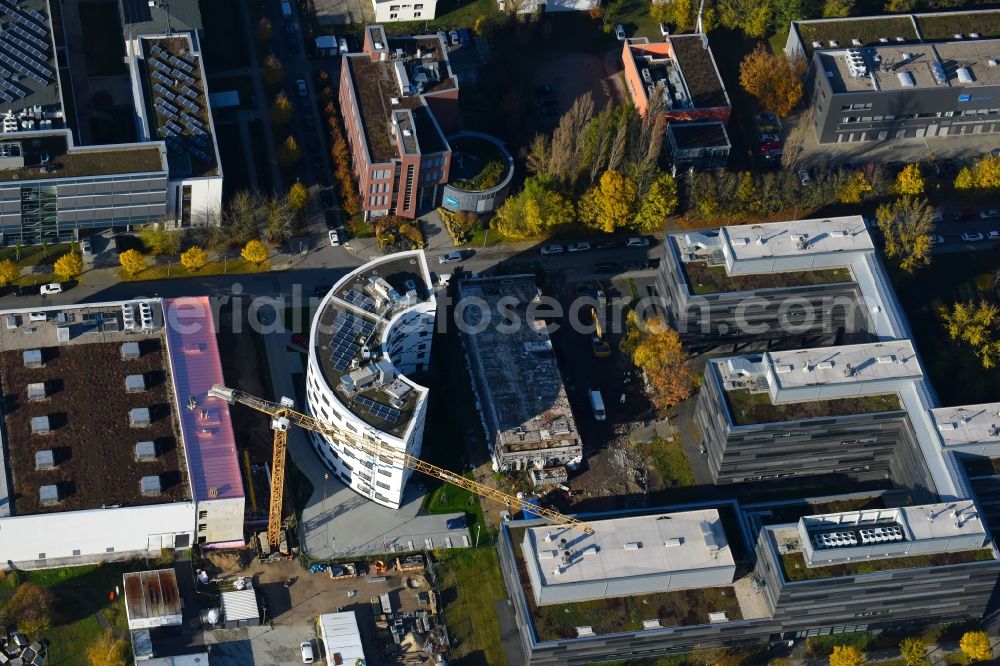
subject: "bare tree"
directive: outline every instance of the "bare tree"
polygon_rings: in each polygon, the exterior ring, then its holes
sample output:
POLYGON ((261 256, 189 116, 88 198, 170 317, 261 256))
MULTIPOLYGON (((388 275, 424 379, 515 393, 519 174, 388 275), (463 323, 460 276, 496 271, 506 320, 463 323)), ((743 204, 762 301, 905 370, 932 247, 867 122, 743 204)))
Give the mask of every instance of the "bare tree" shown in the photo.
POLYGON ((803 145, 808 132, 812 126, 813 114, 811 106, 797 118, 786 137, 783 149, 782 158, 782 166, 786 168, 795 166, 799 159, 803 150, 803 145))
POLYGON ((561 117, 559 125, 553 134, 549 164, 549 174, 566 185, 570 185, 577 175, 584 143, 583 138, 584 133, 593 116, 594 105, 591 93, 587 92, 576 100, 567 112, 561 117))
POLYGON ((527 170, 531 173, 537 175, 547 175, 550 161, 551 152, 549 138, 541 134, 535 134, 525 156, 525 162, 527 170))
POLYGON ((623 116, 619 121, 616 133, 611 148, 608 159, 608 169, 618 170, 625 160, 629 128, 628 116, 623 116))

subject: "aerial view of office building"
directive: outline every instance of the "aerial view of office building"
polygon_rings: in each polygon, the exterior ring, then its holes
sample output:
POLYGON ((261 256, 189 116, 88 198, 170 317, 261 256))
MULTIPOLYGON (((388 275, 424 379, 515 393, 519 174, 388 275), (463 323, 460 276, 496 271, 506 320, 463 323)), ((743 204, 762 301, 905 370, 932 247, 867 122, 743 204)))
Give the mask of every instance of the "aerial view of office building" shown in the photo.
POLYGON ((861 215, 832 218, 721 227, 717 230, 705 230, 666 234, 657 283, 672 325, 692 344, 707 345, 766 340, 793 347, 863 341, 882 335, 885 316, 865 308, 864 290, 873 291, 877 280, 885 279, 878 270, 875 248, 861 215))
POLYGON ((77 238, 82 230, 125 227, 158 221, 177 228, 215 223, 221 204, 222 173, 214 133, 197 34, 201 22, 195 2, 174 3, 175 19, 168 34, 163 7, 125 2, 131 9, 122 16, 130 94, 135 113, 134 141, 127 143, 93 143, 90 128, 79 124, 89 119, 78 101, 89 94, 78 64, 58 61, 82 50, 78 26, 62 21, 59 34, 53 34, 51 4, 46 0, 30 0, 6 11, 11 26, 0 43, 5 58, 0 74, 3 134, 0 138, 0 233, 5 243, 54 242, 77 238))
POLYGON ((726 128, 731 112, 731 103, 705 35, 671 35, 662 42, 651 42, 645 38, 625 39, 622 56, 626 85, 640 114, 645 115, 650 106, 653 95, 662 95, 661 114, 666 122, 667 150, 677 168, 694 167, 700 169, 725 168, 731 146, 726 128))
MULTIPOLYGON (((418 457, 422 448, 428 391, 409 376, 428 369, 436 305, 430 274, 422 251, 409 251, 371 261, 342 277, 323 299, 311 326, 306 384, 307 408, 312 415, 360 438, 374 440, 392 450, 418 457)), ((358 448, 348 437, 339 438, 310 432, 310 438, 321 459, 350 489, 386 507, 399 508, 410 472, 395 460, 373 456, 358 448)))
POLYGON ((994 11, 871 17, 862 19, 793 21, 785 50, 809 59, 815 75, 810 104, 813 109, 813 127, 817 141, 823 144, 994 133, 1000 131, 1000 107, 995 102, 1000 85, 996 56, 999 35, 986 33, 996 16, 994 11), (965 32, 956 25, 983 26, 980 32, 965 32))
POLYGON ((21 568, 53 567, 146 555, 158 556, 161 550, 185 549, 197 543, 207 547, 243 545, 244 499, 228 406, 222 401, 208 396, 208 389, 222 378, 208 298, 127 301, 4 311, 0 314, 5 324, 0 339, 0 379, 4 393, 17 403, 4 412, 0 484, 0 530, 11 536, 0 543, 0 558, 21 568))
POLYGON ((510 276, 464 278, 459 285, 459 295, 470 304, 461 311, 466 330, 464 336, 474 387, 479 399, 494 467, 500 470, 542 469, 565 465, 574 466, 582 460, 582 443, 552 346, 546 322, 540 319, 530 320, 524 316, 542 296, 533 275, 508 275, 510 276), (511 308, 523 318, 512 332, 504 312, 511 308))
POLYGON ((446 40, 438 34, 388 38, 382 25, 370 25, 365 28, 362 52, 343 55, 342 60, 339 100, 365 216, 395 215, 412 219, 420 212, 437 205, 441 188, 448 180, 452 151, 445 136, 455 128, 459 91, 458 80, 450 68, 446 40))

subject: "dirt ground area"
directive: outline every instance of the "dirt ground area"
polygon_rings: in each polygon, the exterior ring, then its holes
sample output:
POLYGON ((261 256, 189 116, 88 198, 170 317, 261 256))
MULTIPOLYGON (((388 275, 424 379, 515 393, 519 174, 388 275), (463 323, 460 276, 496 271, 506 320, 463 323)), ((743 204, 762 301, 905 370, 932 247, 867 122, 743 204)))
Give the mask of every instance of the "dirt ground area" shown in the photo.
MULTIPOLYGON (((599 112, 611 104, 619 104, 626 98, 621 79, 618 75, 621 68, 617 58, 603 58, 592 54, 574 53, 565 53, 543 63, 538 67, 534 82, 536 86, 549 85, 554 88, 560 114, 564 113, 579 96, 591 91, 594 101, 595 111, 599 112)), ((558 115, 552 117, 558 123, 558 115)))
MULTIPOLYGON (((418 613, 425 610, 431 616, 436 616, 439 600, 424 570, 398 571, 392 568, 393 562, 387 562, 390 568, 387 572, 379 574, 372 565, 359 560, 357 576, 332 579, 328 572, 311 573, 295 560, 260 563, 246 550, 242 557, 231 553, 208 553, 198 566, 208 572, 213 582, 209 589, 217 589, 216 581, 231 580, 239 576, 251 576, 266 606, 265 623, 275 626, 312 626, 319 614, 344 611, 355 612, 370 659, 368 663, 374 665, 400 663, 397 647, 381 620, 380 596, 387 593, 394 613, 418 613), (293 584, 286 588, 284 582, 293 579, 293 584)), ((213 591, 203 591, 203 597, 210 597, 213 591)), ((407 660, 406 663, 421 664, 421 660, 407 660)))

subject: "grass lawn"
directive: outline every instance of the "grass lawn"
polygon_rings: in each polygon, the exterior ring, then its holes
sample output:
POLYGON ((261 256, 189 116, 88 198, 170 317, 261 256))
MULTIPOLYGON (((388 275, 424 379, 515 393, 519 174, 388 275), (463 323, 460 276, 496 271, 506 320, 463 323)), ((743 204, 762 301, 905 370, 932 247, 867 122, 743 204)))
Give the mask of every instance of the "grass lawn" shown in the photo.
POLYGON ((19 251, 15 246, 7 246, 0 248, 0 261, 8 259, 15 261, 22 268, 27 268, 46 263, 50 264, 63 255, 71 251, 78 251, 78 245, 74 243, 43 244, 22 246, 19 251))
POLYGON ((143 281, 170 278, 178 278, 201 277, 222 274, 238 274, 266 272, 270 270, 270 261, 257 265, 253 264, 239 257, 226 260, 218 259, 208 262, 204 267, 197 271, 190 271, 181 266, 179 262, 172 262, 168 264, 158 264, 152 265, 132 276, 125 274, 123 270, 119 269, 118 274, 120 279, 125 282, 143 281))
POLYGON ((435 552, 435 569, 440 577, 439 586, 446 623, 453 640, 450 662, 459 666, 502 666, 508 663, 501 639, 500 623, 494 603, 508 598, 501 576, 497 553, 494 548, 476 549, 452 549, 435 552))
MULTIPOLYGON (((424 508, 431 514, 457 513, 464 512, 471 539, 475 544, 476 534, 476 525, 486 527, 480 500, 474 493, 448 484, 442 484, 427 495, 424 502, 424 508)), ((481 544, 488 540, 485 532, 479 535, 481 544)), ((472 479, 472 474, 465 474, 466 478, 472 479)))
POLYGON ((50 630, 43 632, 42 637, 50 642, 48 666, 90 666, 85 654, 86 649, 103 631, 96 615, 99 611, 109 623, 124 635, 127 631, 127 620, 122 596, 110 601, 109 594, 122 584, 122 576, 126 571, 147 569, 144 561, 133 563, 113 563, 7 574, 0 581, 0 602, 9 597, 19 583, 28 582, 53 590, 57 600, 57 615, 50 630))
POLYGON ((645 458, 647 469, 653 472, 653 478, 650 485, 652 490, 657 491, 672 488, 695 485, 695 479, 690 461, 683 447, 682 441, 675 441, 655 440, 649 443, 639 445, 639 449, 645 458))

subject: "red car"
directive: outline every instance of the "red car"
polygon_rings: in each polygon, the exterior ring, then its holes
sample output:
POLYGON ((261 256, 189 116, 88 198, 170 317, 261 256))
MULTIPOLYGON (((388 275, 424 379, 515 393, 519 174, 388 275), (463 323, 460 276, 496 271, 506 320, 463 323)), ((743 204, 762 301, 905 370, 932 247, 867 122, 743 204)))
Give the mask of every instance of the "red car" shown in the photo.
POLYGON ((308 340, 303 334, 299 333, 294 333, 291 337, 291 343, 303 349, 308 349, 308 340))
POLYGON ((965 208, 955 211, 953 217, 954 221, 967 221, 975 219, 975 211, 970 208, 965 208))

